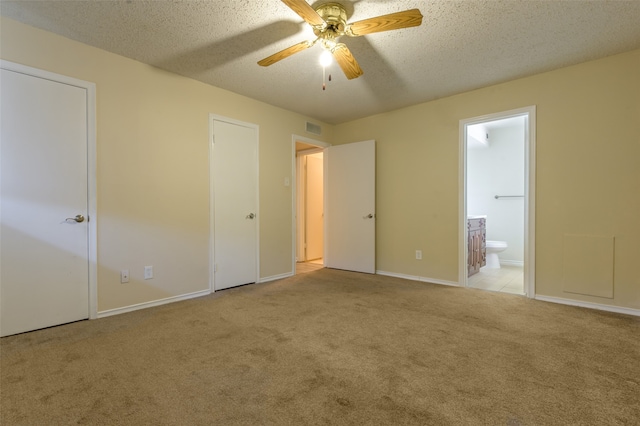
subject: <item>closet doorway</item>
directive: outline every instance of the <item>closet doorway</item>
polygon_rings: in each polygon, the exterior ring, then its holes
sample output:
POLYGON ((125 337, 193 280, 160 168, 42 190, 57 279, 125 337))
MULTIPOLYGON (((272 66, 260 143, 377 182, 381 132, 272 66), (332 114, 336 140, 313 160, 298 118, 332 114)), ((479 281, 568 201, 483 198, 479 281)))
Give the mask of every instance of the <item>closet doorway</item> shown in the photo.
POLYGON ((310 272, 324 267, 324 155, 323 150, 328 144, 299 137, 294 139, 295 165, 295 198, 296 202, 295 209, 296 213, 295 230, 295 259, 294 270, 296 274, 310 272))

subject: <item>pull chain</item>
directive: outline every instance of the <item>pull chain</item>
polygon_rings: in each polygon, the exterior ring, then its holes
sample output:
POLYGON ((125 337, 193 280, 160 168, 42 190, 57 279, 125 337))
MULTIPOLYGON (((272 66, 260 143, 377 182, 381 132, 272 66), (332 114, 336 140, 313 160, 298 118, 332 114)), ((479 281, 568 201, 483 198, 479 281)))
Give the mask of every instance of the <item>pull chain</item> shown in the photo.
MULTIPOLYGON (((326 90, 326 75, 325 73, 326 67, 323 66, 322 68, 323 70, 323 80, 322 89, 323 91, 326 90)), ((332 79, 332 77, 330 73, 328 76, 328 81, 330 82, 332 79)))
POLYGON ((322 89, 323 91, 326 90, 325 75, 325 68, 324 66, 322 67, 323 71, 323 80, 322 89))

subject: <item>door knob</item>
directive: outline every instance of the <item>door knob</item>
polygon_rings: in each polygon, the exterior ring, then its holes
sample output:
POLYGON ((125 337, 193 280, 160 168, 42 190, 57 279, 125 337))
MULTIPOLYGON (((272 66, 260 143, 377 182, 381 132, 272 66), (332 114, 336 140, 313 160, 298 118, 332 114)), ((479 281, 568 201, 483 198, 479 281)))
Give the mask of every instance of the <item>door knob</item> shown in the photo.
POLYGON ((254 219, 255 215, 254 213, 250 213, 250 214, 246 216, 246 219, 254 219))
POLYGON ((370 219, 374 217, 374 215, 373 214, 369 214, 365 216, 362 217, 365 219, 370 219))
POLYGON ((78 223, 80 223, 84 221, 85 219, 83 215, 79 214, 72 218, 66 218, 65 221, 73 220, 74 221, 78 223))

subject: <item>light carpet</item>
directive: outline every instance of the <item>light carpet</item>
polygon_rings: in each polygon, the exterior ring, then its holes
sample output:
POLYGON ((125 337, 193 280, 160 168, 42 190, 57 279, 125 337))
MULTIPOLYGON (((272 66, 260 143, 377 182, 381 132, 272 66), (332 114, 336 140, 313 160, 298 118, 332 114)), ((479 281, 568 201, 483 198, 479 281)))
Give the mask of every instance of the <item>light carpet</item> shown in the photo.
POLYGON ((294 425, 319 424, 342 425, 627 425, 640 423, 640 322, 639 318, 530 300, 522 297, 328 269, 324 269, 273 282, 240 287, 191 300, 97 320, 80 322, 0 339, 0 419, 3 425, 294 425))

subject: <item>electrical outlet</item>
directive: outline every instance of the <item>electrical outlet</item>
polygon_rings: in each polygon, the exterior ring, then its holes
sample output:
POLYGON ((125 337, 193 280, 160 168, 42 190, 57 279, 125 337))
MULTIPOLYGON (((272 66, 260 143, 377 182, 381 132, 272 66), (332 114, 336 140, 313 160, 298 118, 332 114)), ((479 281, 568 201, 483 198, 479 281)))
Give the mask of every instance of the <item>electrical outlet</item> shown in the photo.
POLYGON ((154 278, 153 277, 153 266, 145 266, 144 269, 144 278, 145 280, 154 278))
POLYGON ((121 283, 128 283, 129 281, 129 270, 121 270, 121 283))
POLYGON ((416 260, 422 260, 422 251, 420 250, 416 250, 415 252, 415 256, 416 260))

